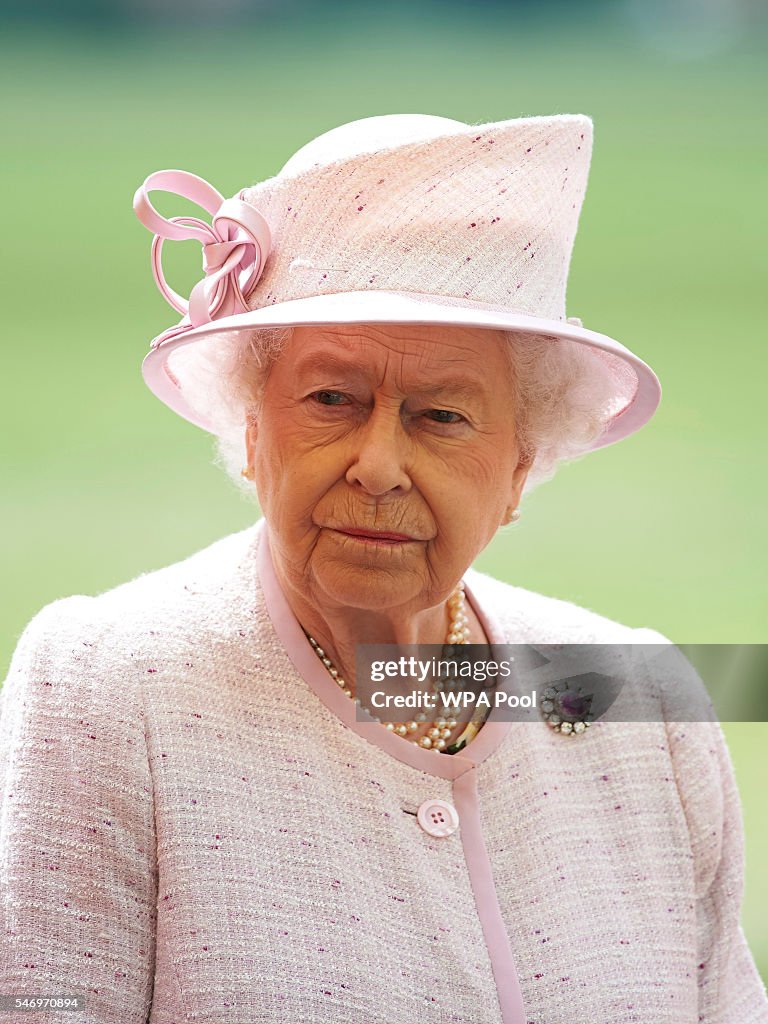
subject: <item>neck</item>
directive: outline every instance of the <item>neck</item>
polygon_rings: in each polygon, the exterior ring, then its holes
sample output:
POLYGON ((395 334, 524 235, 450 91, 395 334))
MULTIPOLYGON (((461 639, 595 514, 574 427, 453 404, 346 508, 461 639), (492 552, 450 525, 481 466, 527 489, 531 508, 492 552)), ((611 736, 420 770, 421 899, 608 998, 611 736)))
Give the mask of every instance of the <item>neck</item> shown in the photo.
POLYGON ((344 607, 319 609, 281 580, 288 603, 305 632, 316 640, 342 676, 354 695, 355 688, 356 647, 360 644, 385 644, 400 647, 417 644, 444 644, 450 619, 446 605, 441 603, 438 607, 406 612, 399 608, 371 611, 373 610, 344 607))
MULTIPOLYGON (((415 644, 445 644, 451 619, 446 598, 434 607, 418 608, 407 605, 381 609, 368 609, 339 605, 327 600, 320 602, 310 599, 310 592, 303 581, 293 581, 273 552, 273 564, 276 575, 291 610, 306 633, 314 638, 330 659, 354 695, 355 681, 356 647, 360 644, 387 644, 399 646, 415 644)), ((470 639, 472 643, 487 643, 485 632, 467 600, 464 613, 469 617, 470 639)))

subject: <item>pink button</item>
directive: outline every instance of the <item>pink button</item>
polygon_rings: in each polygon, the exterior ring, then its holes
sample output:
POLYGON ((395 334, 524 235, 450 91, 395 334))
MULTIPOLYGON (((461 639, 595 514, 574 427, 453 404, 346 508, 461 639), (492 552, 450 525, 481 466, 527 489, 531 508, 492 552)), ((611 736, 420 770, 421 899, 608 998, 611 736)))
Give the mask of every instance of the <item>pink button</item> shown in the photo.
POLYGON ((419 823, 425 832, 434 837, 446 837, 452 834, 458 829, 459 823, 458 813, 453 806, 443 800, 433 799, 422 803, 418 809, 417 816, 419 823))

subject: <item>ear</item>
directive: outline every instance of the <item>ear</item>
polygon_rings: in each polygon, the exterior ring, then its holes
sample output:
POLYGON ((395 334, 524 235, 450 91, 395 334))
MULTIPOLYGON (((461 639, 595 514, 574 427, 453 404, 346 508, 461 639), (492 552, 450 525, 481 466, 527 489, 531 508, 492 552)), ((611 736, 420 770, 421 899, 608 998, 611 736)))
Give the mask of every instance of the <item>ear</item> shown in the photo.
POLYGON ((258 435, 258 422, 254 411, 249 411, 246 417, 246 425, 244 438, 247 456, 247 466, 252 467, 254 462, 255 448, 258 435))
POLYGON ((522 493, 528 474, 533 464, 533 457, 529 456, 521 456, 513 473, 508 494, 509 509, 514 509, 519 506, 522 493))

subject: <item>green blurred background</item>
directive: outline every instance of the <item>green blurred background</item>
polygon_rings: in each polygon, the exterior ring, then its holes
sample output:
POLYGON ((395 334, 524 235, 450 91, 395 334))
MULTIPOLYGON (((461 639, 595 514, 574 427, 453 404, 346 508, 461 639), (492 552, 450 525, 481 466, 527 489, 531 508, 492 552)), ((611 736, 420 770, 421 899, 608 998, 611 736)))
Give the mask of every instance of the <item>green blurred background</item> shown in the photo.
MULTIPOLYGON (((173 166, 201 174, 226 195, 273 174, 305 141, 345 121, 380 113, 425 112, 476 122, 548 113, 589 113, 596 123, 592 168, 569 281, 567 314, 623 342, 656 368, 665 390, 661 409, 649 426, 633 437, 567 467, 523 503, 523 519, 482 554, 478 567, 517 584, 578 603, 630 625, 654 627, 681 645, 762 643, 767 639, 763 509, 767 503, 764 292, 765 288, 766 26, 758 6, 747 2, 495 3, 384 4, 203 2, 82 0, 66 5, 19 2, 0 13, 0 91, 3 107, 3 475, 1 679, 24 624, 47 602, 70 593, 94 593, 182 557, 251 522, 258 513, 212 463, 212 438, 169 412, 145 387, 138 369, 151 337, 179 319, 155 289, 149 266, 150 235, 132 214, 132 194, 150 171, 173 166)), ((766 911, 768 835, 763 792, 768 773, 765 671, 757 664, 747 682, 725 677, 718 667, 706 681, 740 721, 724 722, 742 796, 748 848, 743 924, 763 978, 768 977, 768 917, 766 911)), ((186 295, 199 276, 200 246, 186 242, 168 255, 171 283, 186 295)), ((154 197, 165 215, 191 211, 158 194, 154 197)))

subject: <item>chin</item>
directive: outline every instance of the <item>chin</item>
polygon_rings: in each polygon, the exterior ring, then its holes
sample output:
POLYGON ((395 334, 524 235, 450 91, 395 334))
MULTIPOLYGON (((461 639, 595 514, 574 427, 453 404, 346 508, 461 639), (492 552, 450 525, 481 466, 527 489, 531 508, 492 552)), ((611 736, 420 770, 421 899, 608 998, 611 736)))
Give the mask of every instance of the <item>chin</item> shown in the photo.
POLYGON ((325 563, 313 573, 318 590, 331 601, 343 606, 373 611, 400 605, 417 597, 422 588, 421 581, 416 580, 411 573, 383 570, 379 567, 347 566, 325 563))

